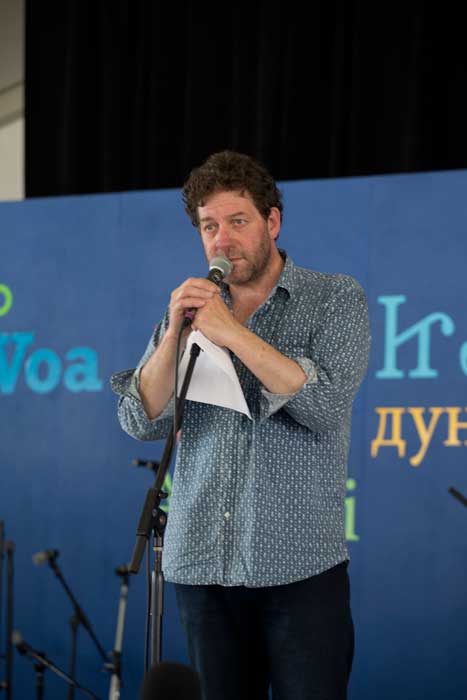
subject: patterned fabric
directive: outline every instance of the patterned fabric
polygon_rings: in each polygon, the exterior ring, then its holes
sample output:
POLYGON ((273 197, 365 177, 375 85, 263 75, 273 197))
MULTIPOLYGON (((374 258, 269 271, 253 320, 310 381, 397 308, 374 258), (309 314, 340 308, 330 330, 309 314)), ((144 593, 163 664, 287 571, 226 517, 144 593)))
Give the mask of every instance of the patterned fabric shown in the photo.
MULTIPOLYGON (((367 367, 370 339, 366 296, 354 278, 297 268, 288 256, 277 284, 261 307, 249 319, 246 327, 304 368, 307 378, 303 387, 293 395, 274 395, 267 391, 250 371, 232 354, 232 359, 253 419, 229 409, 187 400, 174 473, 173 488, 164 546, 163 567, 166 580, 183 584, 261 587, 291 583, 325 571, 348 558, 344 527, 344 508, 346 488, 346 465, 349 446, 352 402, 367 367)), ((138 371, 150 357, 168 325, 167 313, 151 339, 138 368, 118 373, 111 380, 114 391, 120 395, 118 413, 123 430, 141 441, 166 438, 173 424, 173 399, 157 419, 148 419, 137 390, 138 371)), ((225 302, 231 304, 226 284, 222 291, 225 302)))

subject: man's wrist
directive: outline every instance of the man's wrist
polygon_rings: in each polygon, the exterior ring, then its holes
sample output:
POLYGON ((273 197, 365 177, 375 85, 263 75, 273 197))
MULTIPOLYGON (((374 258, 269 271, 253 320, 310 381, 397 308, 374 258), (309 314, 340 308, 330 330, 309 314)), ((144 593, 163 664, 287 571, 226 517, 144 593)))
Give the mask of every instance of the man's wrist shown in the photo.
POLYGON ((236 319, 232 318, 232 324, 227 331, 227 335, 225 343, 225 347, 232 351, 237 356, 238 352, 244 344, 254 334, 236 319))
POLYGON ((177 341, 179 331, 174 329, 172 329, 169 327, 165 332, 163 336, 162 335, 161 343, 159 344, 173 343, 177 341))

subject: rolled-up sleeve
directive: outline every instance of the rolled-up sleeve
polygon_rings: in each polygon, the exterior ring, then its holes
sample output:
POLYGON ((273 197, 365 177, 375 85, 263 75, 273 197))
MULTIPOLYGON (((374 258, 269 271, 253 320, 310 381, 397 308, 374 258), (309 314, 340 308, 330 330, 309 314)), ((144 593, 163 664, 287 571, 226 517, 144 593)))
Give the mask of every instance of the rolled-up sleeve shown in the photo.
POLYGON ((118 419, 123 430, 133 437, 140 440, 156 440, 166 438, 173 427, 174 405, 173 396, 158 418, 152 419, 148 417, 139 393, 139 382, 140 372, 157 347, 165 331, 167 320, 165 316, 163 321, 158 325, 149 342, 144 354, 136 368, 121 371, 112 375, 110 381, 112 390, 118 395, 118 419))
POLYGON ((302 368, 307 377, 301 389, 293 394, 281 395, 269 393, 263 386, 261 393, 261 419, 267 418, 282 408, 297 422, 316 432, 320 432, 337 429, 342 426, 348 416, 357 390, 366 372, 371 339, 369 323, 367 299, 361 286, 351 277, 339 276, 326 300, 317 326, 310 339, 309 357, 292 357, 302 368))

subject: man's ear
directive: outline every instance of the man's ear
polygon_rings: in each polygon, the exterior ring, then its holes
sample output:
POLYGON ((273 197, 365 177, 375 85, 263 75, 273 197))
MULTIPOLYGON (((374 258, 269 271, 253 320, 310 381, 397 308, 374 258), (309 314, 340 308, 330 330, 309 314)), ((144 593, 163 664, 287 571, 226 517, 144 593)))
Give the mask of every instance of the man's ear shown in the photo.
POLYGON ((271 207, 267 221, 269 234, 272 240, 276 240, 279 234, 281 226, 281 217, 279 209, 276 207, 271 207))

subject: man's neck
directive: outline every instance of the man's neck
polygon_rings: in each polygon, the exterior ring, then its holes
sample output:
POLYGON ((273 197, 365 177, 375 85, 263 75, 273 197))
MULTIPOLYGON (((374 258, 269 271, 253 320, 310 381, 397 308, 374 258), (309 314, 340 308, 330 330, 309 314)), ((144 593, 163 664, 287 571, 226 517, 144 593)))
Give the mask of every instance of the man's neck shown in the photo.
POLYGON ((275 249, 270 263, 264 274, 259 278, 250 283, 237 285, 233 284, 229 285, 229 291, 232 303, 234 307, 241 307, 245 306, 257 308, 265 301, 276 284, 284 267, 284 260, 277 249, 275 249))

